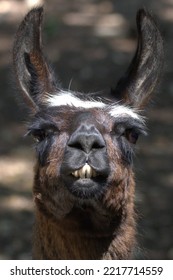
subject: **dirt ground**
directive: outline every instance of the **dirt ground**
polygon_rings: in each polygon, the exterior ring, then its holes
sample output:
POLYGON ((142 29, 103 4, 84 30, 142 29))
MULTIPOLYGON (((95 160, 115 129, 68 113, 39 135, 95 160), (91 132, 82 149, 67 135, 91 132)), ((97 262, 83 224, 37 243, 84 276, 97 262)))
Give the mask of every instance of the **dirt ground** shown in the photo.
MULTIPOLYGON (((150 259, 173 259, 173 125, 173 0, 135 0, 131 1, 123 0, 119 1, 113 0, 75 0, 71 1, 65 0, 44 1, 45 5, 44 38, 45 52, 52 63, 64 88, 86 92, 93 92, 109 88, 114 85, 126 69, 133 55, 136 45, 136 28, 135 17, 137 9, 145 7, 155 15, 164 40, 165 56, 165 63, 161 84, 152 106, 148 112, 148 137, 141 138, 138 145, 138 150, 135 159, 136 181, 136 204, 138 215, 138 238, 142 253, 139 254, 139 258, 150 259)), ((32 185, 34 158, 34 152, 31 140, 24 137, 27 115, 17 100, 20 95, 14 83, 11 62, 11 52, 14 35, 18 25, 23 16, 28 10, 32 1, 25 1, 0 1, 0 125, 0 243, 0 259, 31 259, 31 243, 33 222, 32 185)))

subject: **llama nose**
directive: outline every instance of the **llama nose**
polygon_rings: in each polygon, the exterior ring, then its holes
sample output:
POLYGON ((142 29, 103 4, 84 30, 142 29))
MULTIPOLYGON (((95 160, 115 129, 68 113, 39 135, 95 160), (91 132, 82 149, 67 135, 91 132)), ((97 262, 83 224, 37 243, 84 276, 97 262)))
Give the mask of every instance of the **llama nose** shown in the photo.
POLYGON ((76 149, 81 150, 88 154, 93 150, 96 149, 96 150, 101 149, 105 147, 105 142, 101 134, 98 130, 94 125, 88 125, 84 124, 86 125, 82 125, 72 134, 68 143, 68 147, 69 146, 76 149))

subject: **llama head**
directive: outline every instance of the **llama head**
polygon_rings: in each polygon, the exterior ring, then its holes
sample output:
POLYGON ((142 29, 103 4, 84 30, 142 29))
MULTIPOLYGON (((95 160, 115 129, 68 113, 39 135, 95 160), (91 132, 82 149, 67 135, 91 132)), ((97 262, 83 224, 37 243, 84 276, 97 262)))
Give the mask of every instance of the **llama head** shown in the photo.
POLYGON ((136 53, 125 75, 120 80, 115 89, 110 92, 111 99, 105 99, 95 94, 87 94, 65 91, 61 89, 56 81, 54 74, 43 55, 41 39, 41 29, 43 9, 37 8, 28 13, 19 28, 15 39, 13 55, 15 73, 25 101, 31 112, 31 121, 27 133, 33 135, 36 140, 36 147, 38 163, 36 167, 34 192, 37 201, 57 216, 69 212, 75 201, 94 201, 101 200, 112 208, 119 208, 128 197, 127 193, 131 190, 127 188, 132 178, 132 154, 139 135, 145 133, 144 119, 141 113, 151 98, 152 93, 158 81, 162 66, 162 39, 154 21, 149 13, 144 10, 140 10, 137 15, 138 43, 136 53))

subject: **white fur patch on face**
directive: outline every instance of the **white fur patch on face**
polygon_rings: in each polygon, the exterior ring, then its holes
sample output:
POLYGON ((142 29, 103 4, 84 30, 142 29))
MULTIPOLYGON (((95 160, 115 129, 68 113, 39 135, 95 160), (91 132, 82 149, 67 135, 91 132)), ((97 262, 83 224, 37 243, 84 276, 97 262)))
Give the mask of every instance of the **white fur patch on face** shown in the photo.
POLYGON ((72 94, 73 93, 67 92, 61 92, 61 94, 57 95, 53 95, 48 97, 47 101, 48 105, 53 106, 72 106, 77 108, 80 107, 88 109, 91 108, 101 108, 105 107, 105 104, 103 102, 95 101, 85 101, 80 99, 72 94))
POLYGON ((61 93, 59 94, 52 95, 48 95, 46 102, 48 105, 53 107, 56 106, 68 106, 78 108, 90 109, 93 108, 101 108, 106 110, 111 116, 112 117, 116 118, 126 116, 128 116, 134 119, 138 120, 142 120, 141 116, 140 116, 132 109, 122 105, 117 104, 113 105, 108 105, 101 101, 89 100, 86 101, 79 98, 73 95, 71 92, 61 91, 61 93))
POLYGON ((117 105, 113 106, 111 110, 109 112, 110 115, 115 118, 126 116, 130 116, 132 118, 137 120, 141 119, 141 116, 140 116, 130 108, 127 107, 122 105, 117 105))

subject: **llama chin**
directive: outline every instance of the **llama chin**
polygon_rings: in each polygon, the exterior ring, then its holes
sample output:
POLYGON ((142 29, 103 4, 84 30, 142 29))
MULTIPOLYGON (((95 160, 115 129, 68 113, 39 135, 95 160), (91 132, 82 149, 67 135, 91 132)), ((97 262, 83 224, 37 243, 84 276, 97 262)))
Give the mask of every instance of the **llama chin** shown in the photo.
POLYGON ((152 97, 153 92, 159 81, 163 62, 163 47, 161 35, 152 16, 146 10, 138 10, 137 19, 138 40, 136 52, 128 69, 125 74, 119 81, 114 89, 110 91, 110 99, 94 94, 85 94, 63 90, 57 82, 54 73, 44 57, 41 36, 41 30, 43 14, 43 8, 39 7, 32 10, 28 13, 20 25, 15 38, 13 52, 13 59, 15 74, 25 102, 30 111, 29 116, 30 120, 27 134, 33 136, 35 143, 37 162, 35 168, 33 192, 35 206, 35 221, 33 247, 33 259, 129 259, 135 257, 134 253, 136 244, 136 217, 134 204, 135 186, 133 167, 133 156, 138 138, 146 134, 145 123, 145 109, 152 97))

